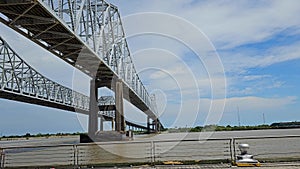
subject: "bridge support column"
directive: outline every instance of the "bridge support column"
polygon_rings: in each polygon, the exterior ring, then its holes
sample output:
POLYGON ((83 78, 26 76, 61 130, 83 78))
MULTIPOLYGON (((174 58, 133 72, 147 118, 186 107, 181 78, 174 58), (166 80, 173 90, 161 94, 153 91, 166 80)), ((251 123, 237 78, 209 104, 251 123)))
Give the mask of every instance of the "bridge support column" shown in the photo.
POLYGON ((153 123, 154 127, 154 130, 156 134, 158 131, 158 121, 157 117, 154 121, 154 125, 153 123))
POLYGON ((89 113, 89 119, 88 130, 88 134, 90 137, 94 137, 96 132, 97 132, 98 128, 98 107, 97 103, 98 93, 98 89, 95 84, 95 80, 93 78, 90 83, 90 96, 89 113))
POLYGON ((148 115, 147 120, 147 133, 150 133, 150 117, 148 115))
POLYGON ((98 130, 103 131, 104 129, 104 118, 102 116, 100 119, 100 129, 98 130))
POLYGON ((111 127, 113 132, 115 129, 115 118, 112 118, 111 124, 112 126, 111 127))
POLYGON ((123 83, 121 79, 119 79, 116 81, 115 98, 115 107, 116 105, 115 117, 116 121, 115 122, 115 130, 119 132, 124 132, 125 130, 125 120, 124 115, 123 98, 123 83))

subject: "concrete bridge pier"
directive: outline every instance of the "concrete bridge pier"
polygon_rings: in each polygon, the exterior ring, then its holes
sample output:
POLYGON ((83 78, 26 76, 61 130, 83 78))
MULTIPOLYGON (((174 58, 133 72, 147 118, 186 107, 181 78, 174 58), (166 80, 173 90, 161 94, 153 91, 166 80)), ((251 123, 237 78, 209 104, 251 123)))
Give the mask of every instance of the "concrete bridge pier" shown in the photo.
POLYGON ((104 130, 104 123, 105 119, 102 117, 100 117, 100 124, 99 128, 100 126, 99 130, 102 131, 104 130))
POLYGON ((112 118, 111 125, 112 131, 115 131, 115 118, 112 118))
POLYGON ((115 89, 115 104, 116 108, 115 115, 115 131, 117 131, 121 133, 125 132, 125 128, 126 128, 125 124, 124 111, 123 94, 123 83, 122 79, 118 79, 116 80, 115 89))
POLYGON ((158 118, 157 117, 154 121, 155 133, 156 131, 156 133, 161 131, 162 127, 161 129, 161 124, 158 118))
POLYGON ((90 95, 89 112, 89 117, 88 130, 88 134, 90 138, 93 138, 98 130, 98 111, 99 109, 97 103, 98 93, 98 89, 95 84, 95 79, 92 79, 90 82, 90 95))
POLYGON ((150 118, 151 117, 147 116, 147 133, 150 133, 150 124, 151 126, 150 122, 150 118))
POLYGON ((153 123, 155 133, 159 132, 158 131, 158 119, 156 119, 158 118, 154 119, 154 125, 153 123))
POLYGON ((156 117, 156 119, 151 119, 148 115, 147 120, 147 133, 155 132, 155 133, 159 132, 161 128, 160 125, 159 121, 156 117), (149 121, 152 120, 152 123, 149 121))

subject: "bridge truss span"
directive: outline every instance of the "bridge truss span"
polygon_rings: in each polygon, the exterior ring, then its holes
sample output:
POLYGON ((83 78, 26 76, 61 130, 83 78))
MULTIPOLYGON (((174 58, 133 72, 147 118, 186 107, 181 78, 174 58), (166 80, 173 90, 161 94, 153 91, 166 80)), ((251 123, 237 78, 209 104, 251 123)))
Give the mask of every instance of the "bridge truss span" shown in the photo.
POLYGON ((52 53, 96 80, 97 87, 101 87, 105 86, 113 90, 115 79, 122 79, 124 88, 129 92, 124 92, 124 98, 144 112, 152 119, 158 118, 155 102, 149 94, 139 77, 133 63, 126 39, 122 24, 120 15, 117 7, 103 0, 18 0, 10 1, 0 0, 0 12, 4 15, 0 17, 0 21, 52 53))
MULTIPOLYGON (((0 35, 0 96, 1 98, 45 106, 56 108, 64 110, 76 112, 84 114, 89 114, 89 105, 90 99, 87 95, 82 94, 55 82, 47 78, 41 74, 33 68, 20 57, 9 45, 0 35)), ((115 119, 115 110, 116 110, 114 97, 110 96, 108 97, 104 96, 99 98, 98 103, 99 108, 98 117, 111 121, 115 119)), ((139 129, 147 130, 147 127, 125 120, 126 125, 138 128, 139 129)))
MULTIPOLYGON (((60 19, 64 21, 73 32, 83 41, 89 46, 91 50, 97 54, 102 60, 102 62, 112 70, 118 78, 122 79, 126 84, 129 87, 136 93, 147 106, 150 109, 155 113, 151 98, 139 77, 133 63, 126 39, 119 12, 117 7, 103 0, 85 0, 81 1, 75 0, 60 0, 56 1, 50 0, 43 0, 42 2, 52 9, 60 19)), ((103 68, 99 70, 97 77, 101 81, 110 81, 106 86, 111 87, 111 75, 104 74, 103 68)), ((69 56, 68 60, 77 60, 73 57, 83 51, 79 51, 79 52, 69 56)))
POLYGON ((68 110, 75 111, 84 112, 88 112, 89 108, 89 97, 63 86, 45 77, 38 72, 28 64, 11 48, 5 40, 0 37, 0 94, 2 98, 32 103, 33 102, 36 104, 68 110))

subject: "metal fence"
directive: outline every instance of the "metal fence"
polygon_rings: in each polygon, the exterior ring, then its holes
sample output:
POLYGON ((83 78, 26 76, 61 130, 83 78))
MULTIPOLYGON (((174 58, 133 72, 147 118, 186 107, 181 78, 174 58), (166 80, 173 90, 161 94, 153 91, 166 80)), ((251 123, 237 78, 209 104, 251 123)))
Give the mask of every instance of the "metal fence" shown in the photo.
POLYGON ((153 142, 153 162, 162 161, 190 161, 213 160, 230 160, 231 156, 230 149, 231 139, 210 139, 206 140, 185 140, 157 141, 153 142))
POLYGON ((82 144, 76 145, 78 158, 77 165, 80 166, 95 164, 101 164, 124 163, 150 163, 151 161, 151 146, 152 142, 115 142, 113 143, 108 143, 86 144, 82 144))
POLYGON ((299 161, 300 159, 300 136, 270 136, 268 137, 254 137, 234 138, 233 141, 233 153, 234 161, 236 156, 239 151, 237 147, 239 145, 237 144, 246 143, 250 145, 250 153, 257 159, 261 161, 266 161, 270 162, 275 161, 299 161))
POLYGON ((62 165, 74 165, 76 160, 74 155, 75 153, 75 145, 54 145, 52 146, 36 146, 12 147, 2 148, 1 161, 1 166, 2 168, 7 167, 11 167, 32 166, 46 166, 51 165, 55 166, 62 165))
POLYGON ((241 138, 219 139, 197 140, 176 140, 154 141, 105 142, 99 143, 77 144, 71 144, 44 146, 31 146, 9 147, 4 147, 0 148, 0 164, 1 168, 37 166, 70 166, 77 168, 83 166, 87 166, 105 164, 132 163, 144 163, 155 164, 164 161, 193 161, 197 162, 202 161, 221 161, 229 164, 234 160, 239 151, 236 146, 241 143, 246 143, 250 145, 250 152, 258 159, 263 161, 282 160, 280 161, 292 160, 300 160, 300 136, 281 136, 279 137, 253 137, 241 138))

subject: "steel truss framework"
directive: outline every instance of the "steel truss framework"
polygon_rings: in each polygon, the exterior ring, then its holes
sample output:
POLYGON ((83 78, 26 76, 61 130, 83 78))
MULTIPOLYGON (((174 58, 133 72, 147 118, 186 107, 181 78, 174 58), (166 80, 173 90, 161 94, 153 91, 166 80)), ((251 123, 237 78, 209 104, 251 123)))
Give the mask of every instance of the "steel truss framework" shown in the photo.
MULTIPOLYGON (((63 86, 49 79, 42 75, 33 68, 22 59, 9 45, 0 35, 0 96, 3 98, 36 104, 41 105, 67 110, 88 114, 89 108, 89 97, 63 86)), ((109 120, 115 118, 115 100, 113 96, 103 96, 98 99, 98 103, 99 109, 98 116, 109 120)), ((127 125, 136 127, 142 129, 148 129, 142 125, 136 124, 126 120, 127 125)))
POLYGON ((79 36, 94 52, 98 54, 109 67, 135 91, 150 108, 153 108, 153 104, 151 104, 151 98, 141 81, 135 69, 129 50, 122 24, 120 15, 117 7, 102 0, 52 0, 43 0, 56 14, 61 19, 73 30, 75 34, 79 36))
POLYGON ((110 117, 113 118, 115 118, 115 100, 113 96, 102 96, 98 99, 99 115, 110 117))
MULTIPOLYGON (((113 96, 101 96, 100 98, 99 96, 98 103, 99 111, 98 113, 101 118, 101 120, 114 121, 115 119, 115 99, 113 96)), ((142 124, 138 124, 137 122, 132 122, 127 119, 126 119, 125 123, 130 129, 130 127, 138 129, 147 130, 149 129, 142 124)), ((155 130, 150 128, 151 132, 153 130, 155 130)))
MULTIPOLYGON (((51 105, 52 102, 55 107, 60 107, 66 109, 76 109, 88 112, 89 108, 89 97, 77 92, 70 89, 50 80, 39 73, 28 64, 9 46, 5 40, 0 37, 0 90, 1 96, 10 99, 18 100, 22 101, 26 100, 34 102, 34 101, 39 100, 44 101, 45 104, 51 105)), ((40 104, 40 102, 36 104, 40 104)))
POLYGON ((95 79, 99 85, 99 87, 104 86, 113 89, 113 81, 116 79, 122 79, 128 92, 126 99, 143 111, 152 119, 156 119, 155 97, 151 97, 144 86, 139 77, 132 61, 122 24, 119 12, 117 7, 102 0, 16 0, 12 1, 0 1, 0 12, 4 15, 0 17, 0 21, 12 28, 67 62, 95 79))

